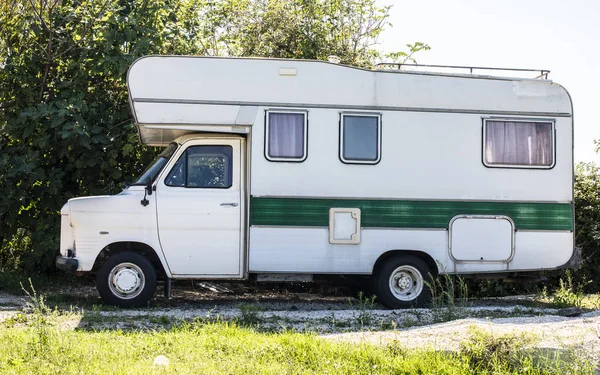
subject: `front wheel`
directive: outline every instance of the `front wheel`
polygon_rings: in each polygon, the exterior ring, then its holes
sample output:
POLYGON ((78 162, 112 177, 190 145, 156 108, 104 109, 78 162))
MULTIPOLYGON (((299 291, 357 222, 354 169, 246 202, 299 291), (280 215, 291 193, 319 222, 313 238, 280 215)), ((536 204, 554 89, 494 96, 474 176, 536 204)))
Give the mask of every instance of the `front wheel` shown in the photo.
POLYGON ((376 273, 374 283, 375 289, 380 302, 389 308, 398 308, 419 307, 429 302, 431 295, 429 287, 426 281, 430 274, 430 270, 427 264, 420 258, 413 256, 395 256, 386 260, 376 273))
POLYGON ((122 252, 109 257, 101 266, 97 274, 97 288, 101 297, 106 303, 123 307, 135 307, 144 305, 151 299, 155 292, 157 280, 155 268, 147 258, 140 254, 132 252, 122 252))

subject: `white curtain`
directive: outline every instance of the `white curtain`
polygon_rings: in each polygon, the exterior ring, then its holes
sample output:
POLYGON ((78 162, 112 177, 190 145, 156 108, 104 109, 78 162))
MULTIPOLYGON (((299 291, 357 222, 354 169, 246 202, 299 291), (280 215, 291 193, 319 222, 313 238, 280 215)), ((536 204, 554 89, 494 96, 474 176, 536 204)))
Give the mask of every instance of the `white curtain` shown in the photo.
POLYGON ((553 162, 552 129, 551 123, 527 122, 487 121, 486 126, 485 153, 486 163, 491 164, 521 165, 544 166, 550 166, 553 162))
POLYGON ((268 126, 269 138, 268 153, 270 157, 279 158, 302 158, 304 151, 304 113, 269 113, 269 128, 268 126))

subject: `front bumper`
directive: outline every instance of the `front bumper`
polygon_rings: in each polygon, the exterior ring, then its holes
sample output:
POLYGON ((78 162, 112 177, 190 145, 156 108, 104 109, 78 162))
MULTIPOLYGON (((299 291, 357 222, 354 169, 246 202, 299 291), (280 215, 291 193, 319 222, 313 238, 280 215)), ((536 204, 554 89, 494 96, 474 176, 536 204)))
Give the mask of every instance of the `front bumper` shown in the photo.
POLYGON ((76 273, 77 270, 79 265, 79 261, 76 259, 62 256, 58 256, 55 263, 56 267, 61 270, 64 271, 71 273, 76 273))

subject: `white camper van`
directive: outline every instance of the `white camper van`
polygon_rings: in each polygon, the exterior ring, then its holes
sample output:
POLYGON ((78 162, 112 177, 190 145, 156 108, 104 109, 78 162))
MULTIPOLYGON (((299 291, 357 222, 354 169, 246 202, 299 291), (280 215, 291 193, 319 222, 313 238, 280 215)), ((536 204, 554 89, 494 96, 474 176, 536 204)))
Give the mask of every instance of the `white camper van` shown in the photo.
MULTIPOLYGON (((57 266, 65 271, 96 274, 99 293, 106 302, 123 306, 143 305, 153 297, 158 280, 164 280, 169 291, 172 279, 267 280, 309 280, 327 275, 363 275, 370 278, 381 303, 393 308, 420 305, 428 300, 427 277, 442 273, 497 276, 573 266, 578 254, 574 247, 573 180, 573 107, 567 90, 548 79, 545 70, 539 78, 517 78, 463 73, 392 69, 361 69, 322 61, 160 56, 137 59, 128 73, 129 99, 142 143, 165 149, 134 184, 117 195, 71 199, 62 209, 61 245, 57 266)), ((525 72, 509 69, 514 76, 525 72)))

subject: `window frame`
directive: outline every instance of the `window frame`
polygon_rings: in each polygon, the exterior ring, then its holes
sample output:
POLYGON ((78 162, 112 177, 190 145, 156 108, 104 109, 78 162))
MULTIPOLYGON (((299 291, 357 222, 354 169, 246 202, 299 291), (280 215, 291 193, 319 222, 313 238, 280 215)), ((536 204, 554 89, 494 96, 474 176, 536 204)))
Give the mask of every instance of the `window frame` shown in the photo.
POLYGON ((338 147, 339 151, 338 155, 341 162, 345 164, 372 165, 378 164, 382 158, 382 113, 364 112, 340 112, 339 127, 339 136, 338 147), (344 159, 344 119, 346 116, 353 117, 373 117, 377 118, 377 158, 374 160, 364 160, 344 159))
MULTIPOLYGON (((187 149, 190 147, 186 147, 180 154, 164 177, 163 182, 164 185, 169 188, 187 188, 187 149), (168 184, 168 180, 172 173, 177 167, 179 162, 183 157, 183 167, 182 165, 184 176, 184 185, 182 186, 168 184)), ((192 147, 194 146, 189 146, 192 147)))
POLYGON ((180 145, 175 142, 171 142, 170 144, 166 146, 164 150, 154 159, 150 165, 148 165, 137 180, 129 186, 145 186, 148 182, 140 182, 143 176, 148 172, 150 167, 154 164, 162 157, 166 159, 166 161, 163 166, 159 169, 151 180, 153 183, 158 180, 160 176, 163 171, 168 165, 171 160, 175 155, 179 151, 180 145), (172 151, 168 152, 170 147, 174 145, 175 148, 172 151))
POLYGON ((556 119, 528 118, 518 118, 496 117, 482 117, 482 123, 481 156, 482 164, 487 168, 519 169, 548 170, 553 169, 556 164, 556 119), (509 122, 532 123, 551 123, 551 135, 552 139, 551 143, 552 147, 552 164, 548 165, 509 164, 491 164, 486 161, 486 137, 487 123, 488 121, 499 122, 509 122))
MULTIPOLYGON (((191 145, 185 148, 181 153, 178 158, 173 165, 166 174, 163 180, 163 184, 168 188, 198 189, 213 189, 224 190, 231 189, 233 185, 233 178, 234 180, 233 171, 234 166, 233 163, 233 146, 226 144, 199 144, 191 145), (205 146, 213 146, 230 147, 232 151, 232 157, 230 158, 226 155, 227 159, 230 164, 229 168, 231 173, 231 178, 229 182, 229 186, 225 187, 210 187, 192 186, 188 186, 188 149, 195 147, 202 147, 205 146), (172 172, 176 168, 180 158, 184 158, 183 165, 184 174, 185 178, 184 179, 185 185, 181 186, 169 185, 167 181, 172 172)), ((206 154, 212 156, 218 156, 223 154, 206 154)))
POLYGON ((287 162, 300 163, 305 161, 308 156, 308 110, 268 109, 265 110, 264 139, 264 155, 267 160, 271 162, 287 162), (299 114, 303 115, 304 122, 303 123, 303 154, 301 158, 289 157, 273 157, 269 155, 269 145, 270 115, 271 113, 290 114, 299 114))

